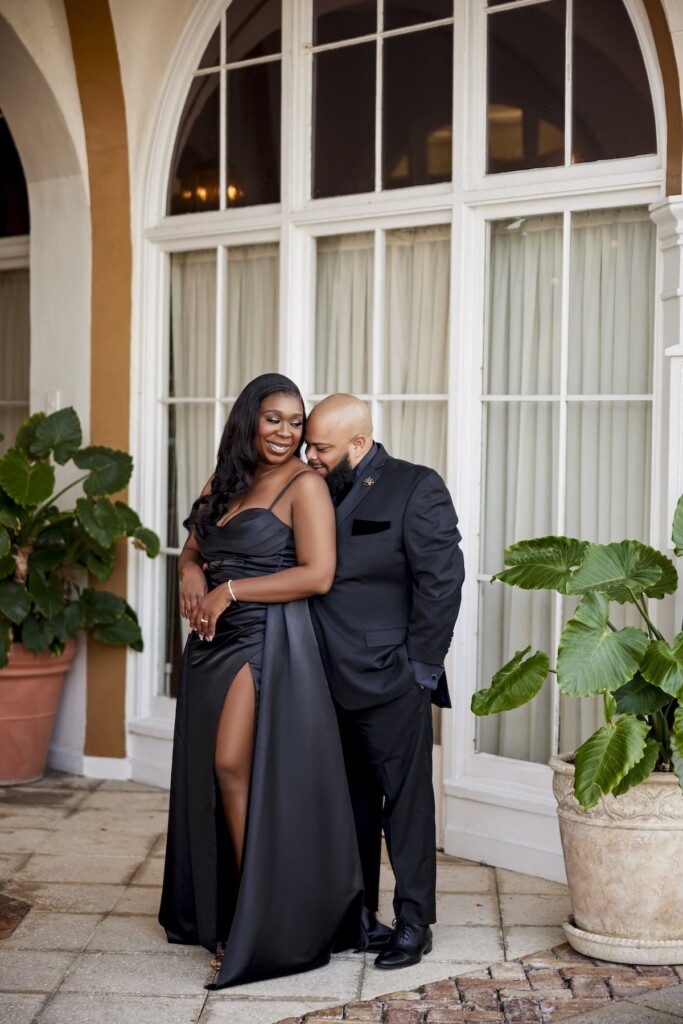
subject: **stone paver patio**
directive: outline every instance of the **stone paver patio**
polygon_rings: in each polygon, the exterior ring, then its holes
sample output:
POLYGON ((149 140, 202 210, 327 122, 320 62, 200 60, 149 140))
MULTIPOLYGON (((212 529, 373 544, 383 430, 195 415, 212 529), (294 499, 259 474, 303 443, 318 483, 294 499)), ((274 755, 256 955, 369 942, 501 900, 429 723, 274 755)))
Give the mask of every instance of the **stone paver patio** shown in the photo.
MULTIPOLYGON (((440 855, 434 952, 416 967, 391 974, 375 969, 372 956, 341 954, 321 970, 217 992, 203 989, 214 978, 205 949, 170 946, 156 921, 162 869, 167 792, 138 784, 50 775, 35 785, 0 789, 0 1024, 243 1024, 343 1020, 381 1021, 385 1024, 449 1024, 460 1021, 476 1024, 538 1024, 565 1019, 571 1010, 575 1024, 590 1019, 659 1024, 683 1019, 683 989, 674 970, 625 969, 584 960, 564 946, 560 923, 570 910, 565 886, 440 855), (641 998, 646 1002, 614 1004, 612 1000, 641 998), (393 997, 382 994, 401 988, 393 997)), ((390 921, 392 876, 384 865, 381 916, 390 921)))

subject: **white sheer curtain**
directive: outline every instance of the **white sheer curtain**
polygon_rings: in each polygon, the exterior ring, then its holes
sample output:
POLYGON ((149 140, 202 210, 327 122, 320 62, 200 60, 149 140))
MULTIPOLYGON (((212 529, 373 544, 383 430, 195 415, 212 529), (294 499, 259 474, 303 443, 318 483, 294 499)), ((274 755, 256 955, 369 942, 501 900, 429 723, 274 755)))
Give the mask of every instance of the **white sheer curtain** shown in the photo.
POLYGON ((372 233, 364 233, 319 238, 317 250, 316 299, 315 388, 318 393, 346 392, 364 394, 370 391, 370 366, 371 362, 374 248, 374 242, 372 233))
MULTIPOLYGON (((561 340, 562 227, 560 218, 531 218, 511 232, 505 225, 493 225, 491 242, 489 334, 486 374, 488 396, 486 410, 485 485, 481 572, 491 575, 502 567, 502 548, 516 540, 558 531, 559 523, 557 501, 559 473, 566 477, 565 534, 602 542, 630 536, 647 539, 650 467, 650 402, 627 396, 649 394, 651 385, 654 285, 654 229, 644 210, 575 215, 572 222, 567 368, 566 466, 560 466, 561 340), (581 400, 581 395, 625 396, 617 401, 581 400), (555 401, 528 401, 529 396, 555 396, 555 401), (500 401, 510 395, 527 396, 527 400, 500 401)), ((529 643, 551 652, 555 646, 553 596, 483 583, 481 605, 480 686, 489 686, 492 674, 517 651, 529 643)), ((551 752, 553 726, 549 684, 534 702, 511 713, 480 720, 479 750, 524 760, 545 761, 551 752)), ((561 700, 560 748, 572 749, 599 725, 601 712, 599 702, 561 700)))
MULTIPOLYGON (((489 395, 551 395, 559 389, 561 326, 562 220, 558 217, 530 218, 511 230, 504 224, 492 226, 491 241, 488 348, 486 364, 486 388, 489 395)), ((492 401, 485 403, 485 480, 481 572, 491 575, 502 568, 502 552, 507 545, 519 539, 552 533, 557 519, 557 499, 559 420, 557 404, 546 401, 492 401)), ((552 603, 545 594, 512 590, 500 584, 482 583, 480 605, 480 686, 488 686, 494 673, 516 652, 529 644, 549 651, 552 641, 552 603)), ((545 761, 549 757, 552 732, 551 685, 547 685, 530 705, 505 714, 479 720, 478 747, 482 751, 525 760, 545 761)))
POLYGON ((0 272, 0 432, 6 439, 0 443, 0 449, 6 449, 12 444, 16 431, 29 413, 29 372, 30 350, 29 287, 29 269, 18 269, 0 272))
MULTIPOLYGON (((428 394, 445 393, 448 388, 448 343, 450 296, 450 230, 448 225, 424 228, 394 231, 387 233, 383 391, 398 396, 405 393, 428 394)), ((389 451, 396 456, 433 467, 445 476, 447 407, 444 401, 423 401, 388 401, 383 405, 382 438, 389 451)))
MULTIPOLYGON (((172 255, 171 299, 172 374, 170 393, 176 399, 213 399, 217 392, 216 379, 216 251, 202 251, 172 255)), ((169 433, 175 472, 175 510, 169 510, 177 525, 176 537, 168 536, 172 547, 183 543, 185 534, 180 525, 188 514, 192 504, 206 482, 215 463, 215 421, 213 401, 195 402, 179 401, 172 406, 169 433)))
POLYGON ((274 244, 231 248, 228 253, 227 335, 224 361, 225 365, 224 394, 236 396, 248 382, 261 373, 276 371, 278 366, 278 333, 279 269, 278 246, 274 244))

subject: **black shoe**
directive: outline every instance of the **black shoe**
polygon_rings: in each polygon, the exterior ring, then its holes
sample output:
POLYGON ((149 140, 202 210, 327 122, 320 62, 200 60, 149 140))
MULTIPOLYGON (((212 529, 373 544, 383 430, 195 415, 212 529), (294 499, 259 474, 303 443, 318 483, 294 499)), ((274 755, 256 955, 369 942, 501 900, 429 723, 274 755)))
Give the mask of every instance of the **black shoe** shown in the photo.
POLYGON ((418 964, 424 955, 432 951, 432 932, 429 926, 415 925, 400 917, 384 949, 375 960, 375 966, 381 969, 396 969, 418 964))
POLYGON ((362 911, 360 933, 353 952, 379 952, 383 950, 393 933, 392 929, 378 920, 375 914, 364 907, 362 911))

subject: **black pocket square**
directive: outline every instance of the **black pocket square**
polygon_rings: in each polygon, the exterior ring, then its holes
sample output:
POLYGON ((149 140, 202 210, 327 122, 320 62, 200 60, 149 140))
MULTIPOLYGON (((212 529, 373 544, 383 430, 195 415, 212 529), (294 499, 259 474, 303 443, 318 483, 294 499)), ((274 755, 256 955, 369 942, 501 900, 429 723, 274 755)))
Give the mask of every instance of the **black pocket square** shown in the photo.
POLYGON ((359 519, 354 519, 352 525, 352 536, 369 535, 381 533, 389 529, 392 524, 388 521, 375 521, 359 519))

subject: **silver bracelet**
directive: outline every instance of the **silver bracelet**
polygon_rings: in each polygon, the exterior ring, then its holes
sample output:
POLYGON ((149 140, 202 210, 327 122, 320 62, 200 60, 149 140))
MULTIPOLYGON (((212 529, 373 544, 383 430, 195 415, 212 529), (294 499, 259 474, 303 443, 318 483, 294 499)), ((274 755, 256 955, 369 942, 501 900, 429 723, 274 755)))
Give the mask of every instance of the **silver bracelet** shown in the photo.
POLYGON ((231 600, 235 603, 239 603, 234 594, 232 587, 232 580, 228 580, 227 583, 228 588, 231 598, 231 600))

